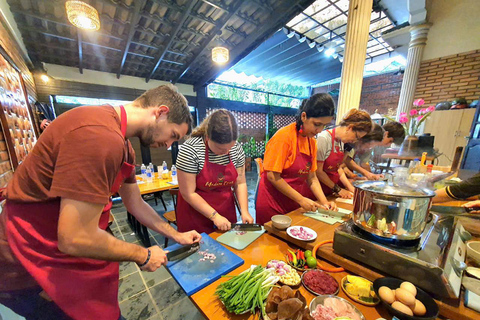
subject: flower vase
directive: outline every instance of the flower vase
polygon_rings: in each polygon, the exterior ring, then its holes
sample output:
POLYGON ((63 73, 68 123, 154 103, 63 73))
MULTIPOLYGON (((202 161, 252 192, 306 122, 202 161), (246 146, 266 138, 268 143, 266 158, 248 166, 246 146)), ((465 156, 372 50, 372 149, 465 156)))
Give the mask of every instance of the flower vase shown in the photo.
POLYGON ((401 146, 399 151, 399 155, 408 156, 415 155, 417 154, 418 142, 419 138, 417 136, 413 135, 410 135, 406 136, 401 146))

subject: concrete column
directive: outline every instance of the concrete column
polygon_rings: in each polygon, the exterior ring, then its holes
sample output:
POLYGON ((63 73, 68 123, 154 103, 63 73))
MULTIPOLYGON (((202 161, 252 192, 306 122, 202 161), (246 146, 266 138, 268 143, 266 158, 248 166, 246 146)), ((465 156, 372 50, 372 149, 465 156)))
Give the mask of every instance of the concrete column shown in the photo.
POLYGON ((418 77, 420 66, 425 45, 426 45, 427 37, 430 26, 429 24, 424 24, 422 25, 412 26, 410 29, 411 38, 408 51, 406 68, 404 73, 397 111, 397 120, 399 117, 400 113, 408 113, 413 105, 414 98, 418 77))
POLYGON ((350 0, 349 7, 347 24, 346 39, 340 86, 339 100, 337 110, 337 124, 344 115, 352 108, 359 109, 363 78, 363 72, 365 63, 367 44, 369 36, 369 30, 371 14, 372 10, 373 0, 350 0))

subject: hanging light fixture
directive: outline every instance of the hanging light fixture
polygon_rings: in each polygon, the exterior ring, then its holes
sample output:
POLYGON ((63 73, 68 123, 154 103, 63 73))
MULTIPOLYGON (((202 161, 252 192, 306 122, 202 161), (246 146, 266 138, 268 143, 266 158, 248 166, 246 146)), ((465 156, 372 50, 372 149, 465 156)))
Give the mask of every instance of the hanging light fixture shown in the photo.
POLYGON ((212 48, 212 60, 218 64, 223 64, 229 61, 229 51, 227 48, 219 46, 212 48))
POLYGON ((67 15, 68 20, 75 26, 82 29, 91 30, 100 30, 100 22, 98 12, 95 8, 85 2, 81 1, 73 0, 75 1, 67 1, 65 4, 67 15))

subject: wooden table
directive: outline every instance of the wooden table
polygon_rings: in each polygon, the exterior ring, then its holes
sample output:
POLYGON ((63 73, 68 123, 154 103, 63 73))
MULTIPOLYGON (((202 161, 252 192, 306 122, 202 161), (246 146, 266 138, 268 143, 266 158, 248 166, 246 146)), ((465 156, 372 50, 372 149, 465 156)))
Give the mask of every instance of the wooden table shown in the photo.
MULTIPOLYGON (((261 236, 245 249, 241 251, 228 247, 227 248, 245 260, 244 264, 230 273, 230 275, 236 275, 249 268, 252 264, 265 266, 271 259, 285 260, 284 254, 288 248, 297 248, 282 240, 266 233, 261 236)), ((259 318, 258 312, 255 314, 247 313, 243 315, 235 315, 227 312, 224 306, 214 294, 216 289, 219 284, 228 280, 228 278, 221 278, 190 297, 195 304, 207 319, 218 320, 224 319, 251 320, 259 318)), ((348 298, 340 288, 338 296, 346 299, 358 308, 364 315, 367 320, 373 320, 382 317, 390 320, 387 310, 381 307, 369 307, 359 304, 348 298)), ((298 289, 306 299, 308 305, 315 296, 309 292, 301 285, 298 287, 293 287, 294 290, 298 289)), ((349 273, 346 272, 330 273, 338 282, 349 273)), ((209 235, 215 239, 223 233, 215 232, 209 235)))
MULTIPOLYGON (((168 190, 175 188, 178 188, 178 184, 172 184, 166 179, 162 179, 157 171, 154 175, 152 182, 148 182, 144 181, 142 177, 137 176, 137 182, 141 195, 142 195, 160 192, 168 190)), ((133 215, 131 215, 127 210, 127 219, 134 231, 140 239, 144 246, 148 247, 152 246, 150 240, 147 227, 138 222, 133 215)))
MULTIPOLYGON (((231 272, 230 275, 236 275, 248 268, 253 264, 265 266, 268 261, 274 259, 284 260, 284 254, 288 248, 295 248, 299 247, 306 250, 310 250, 319 242, 327 240, 333 240, 333 233, 338 224, 329 225, 317 220, 305 217, 300 209, 287 214, 292 218, 292 225, 306 225, 317 232, 317 239, 312 243, 296 240, 288 236, 286 232, 273 228, 271 222, 264 224, 267 232, 246 248, 241 251, 228 247, 227 248, 245 260, 245 264, 231 272)), ((243 315, 235 315, 228 313, 220 301, 215 297, 214 293, 218 285, 228 279, 222 278, 196 293, 190 297, 195 304, 207 319, 257 319, 258 315, 247 314, 243 315)), ((339 281, 347 274, 357 274, 372 281, 378 278, 386 276, 366 266, 340 256, 334 253, 331 244, 318 248, 317 257, 323 265, 328 266, 336 265, 344 267, 347 271, 338 273, 329 273, 339 281)), ((480 314, 464 306, 462 297, 459 304, 437 301, 442 315, 454 319, 480 319, 480 314)), ((381 304, 375 307, 368 307, 357 303, 346 297, 344 293, 340 288, 339 296, 345 298, 359 309, 364 315, 367 320, 374 320, 381 317, 388 319, 393 318, 381 304)), ((300 285, 299 290, 306 298, 308 304, 315 297, 300 285)), ((353 206, 349 204, 338 203, 339 207, 351 210, 353 206)), ((215 239, 222 234, 215 232, 209 235, 215 239)), ((459 205, 464 202, 451 202, 444 205, 459 205)))
MULTIPOLYGON (((285 231, 281 231, 273 227, 271 222, 265 223, 265 229, 270 233, 284 240, 292 243, 305 250, 312 250, 317 243, 327 240, 333 240, 334 231, 340 224, 330 225, 314 219, 304 216, 302 210, 298 209, 288 214, 292 219, 292 225, 300 225, 307 226, 317 232, 317 239, 313 242, 307 242, 296 240, 287 235, 285 231)), ((372 270, 372 267, 362 264, 336 254, 330 244, 319 248, 317 252, 317 256, 336 265, 341 266, 352 273, 366 278, 371 281, 388 275, 376 270, 372 270)), ((480 313, 464 306, 463 292, 460 301, 449 301, 445 302, 436 300, 440 310, 440 314, 451 319, 467 319, 476 320, 480 319, 480 313)), ((466 202, 456 201, 444 203, 442 205, 458 206, 466 202)), ((337 203, 338 206, 346 209, 353 210, 353 205, 341 203, 337 203)))
MULTIPOLYGON (((422 155, 414 156, 408 156, 396 154, 390 154, 386 153, 381 155, 382 160, 383 159, 387 159, 387 165, 385 169, 386 170, 390 169, 391 161, 394 160, 400 160, 400 165, 404 161, 406 161, 406 166, 408 166, 410 162, 416 159, 421 159, 422 155)), ((426 160, 431 161, 432 165, 435 158, 435 156, 428 156, 427 154, 426 160)))

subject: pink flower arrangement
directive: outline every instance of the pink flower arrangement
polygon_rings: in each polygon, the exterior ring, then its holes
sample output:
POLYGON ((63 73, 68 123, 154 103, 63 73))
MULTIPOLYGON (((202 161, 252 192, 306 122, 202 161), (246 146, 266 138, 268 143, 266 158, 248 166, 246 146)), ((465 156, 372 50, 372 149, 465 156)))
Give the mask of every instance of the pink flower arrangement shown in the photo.
MULTIPOLYGON (((418 110, 415 108, 410 110, 408 114, 406 113, 400 113, 398 121, 404 126, 405 131, 407 135, 415 135, 417 132, 420 126, 433 111, 435 111, 435 106, 429 106, 429 107, 418 110)), ((424 105, 425 101, 422 99, 417 99, 412 103, 416 107, 420 107, 424 105)))

